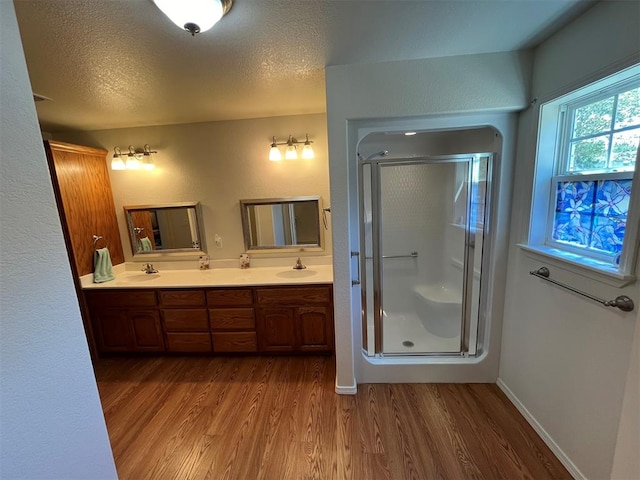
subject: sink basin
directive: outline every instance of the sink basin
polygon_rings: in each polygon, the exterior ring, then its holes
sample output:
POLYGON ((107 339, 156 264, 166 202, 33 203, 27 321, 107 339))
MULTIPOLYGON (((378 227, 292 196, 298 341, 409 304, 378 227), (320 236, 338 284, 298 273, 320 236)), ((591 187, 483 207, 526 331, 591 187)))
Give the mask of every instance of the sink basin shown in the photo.
POLYGON ((159 274, 146 274, 142 273, 140 274, 135 274, 125 275, 116 279, 121 283, 140 283, 152 281, 161 277, 159 274))
POLYGON ((308 269, 298 270, 292 269, 276 273, 276 276, 283 278, 299 278, 310 277, 315 275, 319 272, 312 270, 308 269))

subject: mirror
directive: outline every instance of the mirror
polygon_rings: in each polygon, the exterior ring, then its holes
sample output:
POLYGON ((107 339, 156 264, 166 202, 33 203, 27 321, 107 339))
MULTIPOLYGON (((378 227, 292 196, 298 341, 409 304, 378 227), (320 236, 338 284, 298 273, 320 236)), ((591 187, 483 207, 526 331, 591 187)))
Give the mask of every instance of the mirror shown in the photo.
POLYGON ((309 250, 307 251, 323 250, 323 233, 320 222, 322 209, 320 196, 244 200, 240 201, 243 228, 246 251, 253 251, 261 250, 268 251, 278 250, 279 252, 309 250))
POLYGON ((200 231, 199 202, 190 202, 170 204, 154 205, 124 206, 125 216, 127 222, 133 255, 155 253, 178 252, 189 252, 193 253, 200 252, 203 248, 200 231))

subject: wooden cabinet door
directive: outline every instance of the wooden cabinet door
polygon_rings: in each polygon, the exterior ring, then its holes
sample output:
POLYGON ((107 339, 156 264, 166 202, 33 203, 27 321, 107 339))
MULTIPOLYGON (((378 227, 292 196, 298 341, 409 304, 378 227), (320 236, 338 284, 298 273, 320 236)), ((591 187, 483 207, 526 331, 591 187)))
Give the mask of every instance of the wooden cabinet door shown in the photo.
POLYGON ((113 265, 124 263, 124 258, 107 164, 107 151, 55 141, 45 141, 44 143, 58 209, 74 276, 83 276, 94 271, 93 259, 95 248, 108 247, 113 265), (98 235, 103 238, 95 246, 92 240, 92 235, 98 235))
POLYGON ((305 352, 324 352, 333 350, 334 339, 332 315, 331 309, 326 307, 298 307, 296 313, 297 346, 298 351, 305 352))
POLYGON ((126 313, 130 324, 133 337, 133 351, 164 351, 164 346, 160 324, 159 313, 155 310, 131 310, 126 313))
POLYGON ((92 312, 92 317, 94 324, 94 331, 98 332, 97 339, 98 347, 101 352, 125 352, 130 351, 133 347, 133 337, 130 322, 127 316, 126 311, 117 309, 110 310, 106 309, 99 312, 92 312))
POLYGON ((258 335, 260 347, 260 351, 283 352, 294 351, 296 342, 295 327, 295 310, 291 308, 260 308, 258 316, 258 335))

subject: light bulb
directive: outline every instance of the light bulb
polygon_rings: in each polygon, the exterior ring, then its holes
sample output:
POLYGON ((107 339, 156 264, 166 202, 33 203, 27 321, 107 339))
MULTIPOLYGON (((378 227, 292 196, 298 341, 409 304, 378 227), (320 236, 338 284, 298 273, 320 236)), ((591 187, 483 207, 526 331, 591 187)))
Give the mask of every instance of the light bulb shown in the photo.
POLYGON ((156 167, 153 161, 152 153, 155 153, 155 151, 152 151, 149 145, 145 144, 143 148, 142 162, 141 163, 143 169, 148 170, 152 170, 156 167))
POLYGON ((302 158, 305 159, 313 159, 315 155, 314 154, 313 147, 312 149, 311 145, 305 144, 302 151, 302 158))
POLYGON ((282 155, 278 147, 274 145, 270 148, 269 156, 269 160, 272 161, 281 161, 282 159, 282 155))
POLYGON ((112 159, 111 165, 111 169, 114 170, 125 170, 126 168, 125 162, 122 159, 118 154, 118 156, 114 155, 112 159))
POLYGON ((121 156, 121 152, 120 148, 116 146, 115 148, 114 146, 114 152, 111 163, 111 169, 114 170, 123 170, 127 167, 126 166, 121 156))
POLYGON ((142 168, 146 170, 152 170, 156 167, 152 160, 150 156, 145 156, 142 161, 141 164, 142 168))
POLYGON ((298 159, 297 151, 295 145, 288 145, 285 152, 285 159, 290 160, 294 160, 298 159))
POLYGON ((131 170, 137 170, 141 168, 141 165, 139 159, 134 155, 129 155, 127 156, 126 165, 126 169, 131 170))
POLYGON ((307 133, 306 135, 306 139, 304 143, 303 151, 302 152, 302 158, 305 159, 313 159, 314 157, 314 152, 312 146, 311 148, 311 143, 312 143, 309 139, 309 137, 307 133))

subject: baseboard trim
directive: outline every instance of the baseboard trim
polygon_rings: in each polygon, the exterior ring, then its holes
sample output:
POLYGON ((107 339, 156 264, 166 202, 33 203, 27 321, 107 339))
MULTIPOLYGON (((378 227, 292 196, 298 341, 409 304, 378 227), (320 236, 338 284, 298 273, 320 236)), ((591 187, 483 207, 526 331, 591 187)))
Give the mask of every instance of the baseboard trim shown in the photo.
POLYGON ((502 390, 509 399, 537 433, 558 459, 567 469, 574 479, 579 480, 588 480, 585 476, 563 451, 548 433, 504 382, 500 377, 496 382, 497 386, 502 390))
POLYGON ((354 385, 346 386, 342 386, 338 385, 337 380, 336 378, 335 389, 335 393, 339 394, 340 395, 353 395, 357 394, 357 383, 352 384, 354 385))

